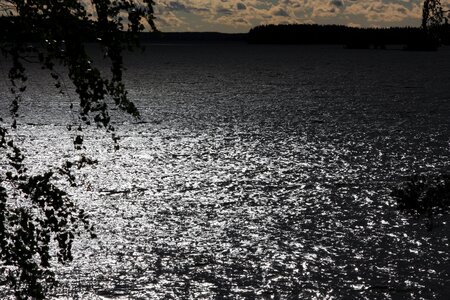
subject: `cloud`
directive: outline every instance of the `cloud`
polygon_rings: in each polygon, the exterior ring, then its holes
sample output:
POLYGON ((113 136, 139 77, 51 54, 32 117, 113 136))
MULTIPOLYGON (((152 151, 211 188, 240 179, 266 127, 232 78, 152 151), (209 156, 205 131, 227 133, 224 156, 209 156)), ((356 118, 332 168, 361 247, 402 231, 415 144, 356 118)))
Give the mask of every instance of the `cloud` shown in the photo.
POLYGON ((340 8, 344 7, 344 2, 341 0, 331 0, 330 3, 330 4, 339 8, 340 8))
POLYGON ((272 12, 274 16, 278 16, 285 17, 289 16, 289 15, 283 8, 277 7, 279 8, 274 9, 272 12))
POLYGON ((239 10, 245 10, 246 8, 245 4, 241 3, 243 2, 239 2, 236 4, 236 8, 239 10))
POLYGON ((169 2, 168 7, 170 10, 177 11, 188 11, 185 5, 179 2, 173 1, 171 2, 169 2))
MULTIPOLYGON (((380 26, 407 25, 416 26, 420 25, 422 0, 273 0, 269 1, 265 0, 159 0, 155 6, 156 10, 157 23, 161 30, 173 31, 182 28, 198 28, 206 30, 236 31, 245 32, 255 25, 274 23, 307 23, 338 24, 364 26, 380 26)), ((449 5, 450 0, 444 0, 443 5, 449 5)))
POLYGON ((231 9, 227 9, 229 8, 220 7, 222 8, 218 8, 216 11, 217 15, 218 14, 230 15, 233 14, 233 10, 231 9))

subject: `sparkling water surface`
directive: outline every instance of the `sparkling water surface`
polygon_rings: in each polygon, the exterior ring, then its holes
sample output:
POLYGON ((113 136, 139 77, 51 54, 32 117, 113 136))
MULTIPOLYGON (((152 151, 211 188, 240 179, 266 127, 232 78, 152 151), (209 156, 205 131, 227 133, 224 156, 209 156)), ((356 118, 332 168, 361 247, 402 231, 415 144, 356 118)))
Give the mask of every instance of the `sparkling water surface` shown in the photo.
MULTIPOLYGON (((130 95, 141 111, 142 119, 137 121, 113 110, 115 125, 121 137, 121 150, 114 151, 109 134, 94 128, 85 128, 85 153, 98 160, 98 164, 79 171, 81 186, 68 189, 80 205, 88 210, 98 233, 98 240, 82 236, 74 244, 74 262, 56 269, 61 286, 56 293, 69 298, 162 299, 443 299, 450 297, 450 261, 448 216, 442 216, 433 231, 427 231, 422 219, 398 211, 388 193, 409 174, 449 172, 450 136, 450 48, 444 48, 437 52, 407 52, 396 50, 350 50, 329 46, 253 46, 241 44, 223 45, 149 45, 144 53, 126 54, 126 81, 130 95)), ((76 115, 68 113, 69 103, 78 101, 67 82, 67 95, 60 95, 50 88, 52 78, 31 66, 29 87, 21 107, 17 138, 27 150, 29 168, 36 172, 78 154, 70 144, 75 133, 66 129, 66 125, 76 121, 76 115)), ((1 97, 9 97, 4 79, 1 97)), ((8 101, 2 101, 0 111, 5 115, 8 101)))

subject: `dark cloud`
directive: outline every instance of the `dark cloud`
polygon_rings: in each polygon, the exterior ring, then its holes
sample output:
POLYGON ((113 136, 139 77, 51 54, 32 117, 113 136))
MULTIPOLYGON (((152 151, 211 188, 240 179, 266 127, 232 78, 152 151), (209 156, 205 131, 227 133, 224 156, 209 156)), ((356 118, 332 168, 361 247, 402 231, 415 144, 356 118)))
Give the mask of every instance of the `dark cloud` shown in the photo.
POLYGON ((275 17, 276 16, 280 16, 285 17, 289 16, 289 15, 284 9, 280 8, 278 9, 274 12, 275 17))
POLYGON ((382 0, 382 3, 385 4, 400 4, 405 7, 405 9, 409 10, 413 9, 414 3, 414 1, 405 2, 399 3, 399 1, 397 0, 382 0))
POLYGON ((246 9, 246 5, 240 2, 236 4, 236 6, 238 10, 245 10, 246 9))
POLYGON ((185 11, 187 12, 188 10, 184 4, 177 2, 173 1, 169 3, 168 7, 173 10, 180 11, 185 11))
POLYGON ((244 25, 249 25, 249 22, 243 18, 239 18, 237 19, 233 22, 238 23, 244 25))
POLYGON ((330 3, 330 4, 335 6, 339 8, 342 8, 344 6, 344 2, 341 0, 331 0, 330 3))
POLYGON ((218 8, 216 11, 216 13, 225 15, 229 15, 233 14, 233 11, 229 9, 225 8, 218 8))
POLYGON ((372 8, 371 6, 369 10, 376 13, 380 14, 385 12, 385 8, 382 6, 373 6, 372 8))
POLYGON ((403 7, 401 7, 396 10, 399 11, 401 13, 406 14, 407 13, 407 9, 403 7))

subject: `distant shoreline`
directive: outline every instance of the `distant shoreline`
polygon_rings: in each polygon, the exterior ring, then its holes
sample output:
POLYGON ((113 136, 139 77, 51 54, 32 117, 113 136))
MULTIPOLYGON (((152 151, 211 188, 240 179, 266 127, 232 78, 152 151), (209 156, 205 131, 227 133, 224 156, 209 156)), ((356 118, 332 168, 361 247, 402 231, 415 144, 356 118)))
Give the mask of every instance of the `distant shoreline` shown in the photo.
POLYGON ((325 45, 341 45, 351 49, 367 49, 371 48, 380 49, 384 49, 388 46, 397 45, 401 45, 407 50, 435 50, 441 45, 450 45, 449 26, 443 26, 439 37, 431 36, 418 27, 365 28, 359 28, 337 25, 296 24, 294 25, 266 25, 254 27, 247 33, 194 32, 172 32, 140 33, 140 40, 144 42, 173 44, 180 43, 202 43, 206 44, 231 43, 268 44, 325 45))

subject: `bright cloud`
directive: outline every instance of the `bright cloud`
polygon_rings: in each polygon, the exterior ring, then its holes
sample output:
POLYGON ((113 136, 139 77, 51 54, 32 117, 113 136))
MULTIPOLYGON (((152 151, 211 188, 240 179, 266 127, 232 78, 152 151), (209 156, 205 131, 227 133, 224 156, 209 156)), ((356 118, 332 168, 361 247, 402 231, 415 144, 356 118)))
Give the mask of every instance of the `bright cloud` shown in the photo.
MULTIPOLYGON (((423 0, 182 0, 178 1, 172 0, 158 0, 155 7, 158 27, 164 31, 214 31, 245 32, 254 26, 262 24, 316 23, 323 24, 339 24, 370 27, 375 26, 402 26, 406 25, 419 26, 421 17, 423 0)), ((445 0, 444 4, 449 5, 450 0, 445 0)))

